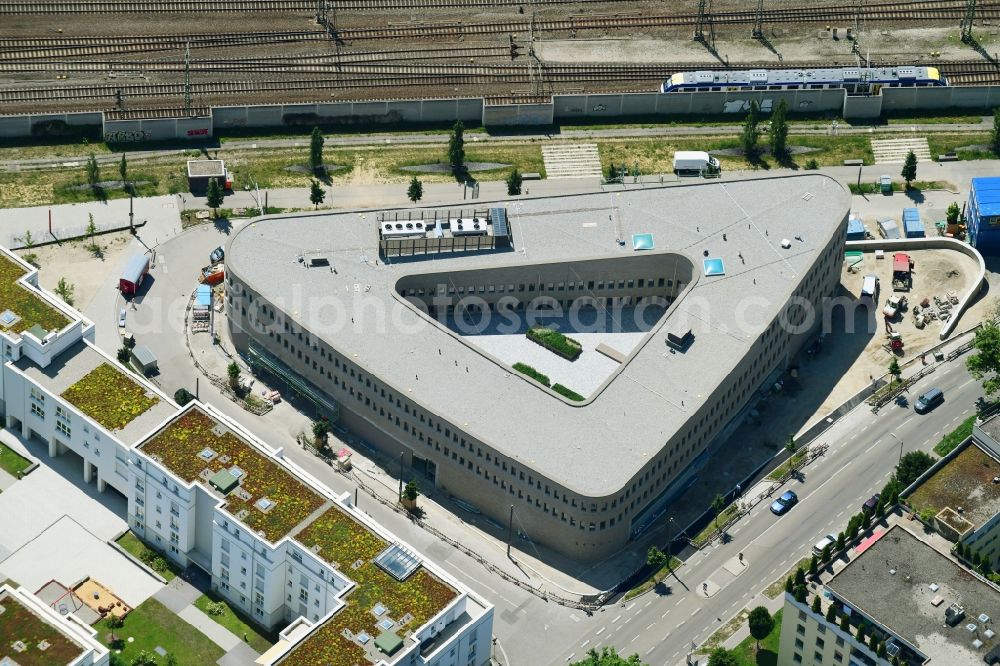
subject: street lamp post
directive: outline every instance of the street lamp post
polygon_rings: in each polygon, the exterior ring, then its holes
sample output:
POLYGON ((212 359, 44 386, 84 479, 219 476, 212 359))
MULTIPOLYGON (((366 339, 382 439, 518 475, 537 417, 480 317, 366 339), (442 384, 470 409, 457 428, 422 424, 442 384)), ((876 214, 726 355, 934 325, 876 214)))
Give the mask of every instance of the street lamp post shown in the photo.
POLYGON ((404 464, 404 460, 405 452, 401 452, 400 457, 399 489, 398 497, 401 502, 403 495, 403 482, 404 464))
POLYGON ((899 454, 898 458, 897 465, 901 464, 901 459, 903 451, 903 441, 893 433, 889 433, 892 438, 896 439, 899 443, 899 454))

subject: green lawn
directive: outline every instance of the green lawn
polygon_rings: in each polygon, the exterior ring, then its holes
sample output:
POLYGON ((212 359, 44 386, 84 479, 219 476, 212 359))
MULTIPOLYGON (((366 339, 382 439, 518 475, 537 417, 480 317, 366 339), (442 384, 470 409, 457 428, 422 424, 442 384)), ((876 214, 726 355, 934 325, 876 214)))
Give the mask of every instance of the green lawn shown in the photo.
POLYGON ((957 446, 971 435, 976 418, 974 414, 965 420, 954 430, 950 433, 944 436, 940 442, 933 449, 936 454, 943 457, 949 453, 957 446))
POLYGON ((671 557, 670 563, 664 565, 645 580, 639 583, 625 594, 624 600, 629 600, 655 586, 668 577, 674 571, 684 564, 682 561, 675 557, 671 557))
POLYGON ((128 531, 117 540, 117 544, 129 553, 152 568, 165 579, 170 582, 177 574, 172 567, 170 562, 163 556, 147 546, 132 532, 128 531))
POLYGON ((0 444, 0 468, 1 468, 16 478, 26 470, 33 463, 15 452, 4 444, 0 444))
POLYGON ((246 637, 247 643, 257 652, 264 653, 274 645, 275 640, 270 640, 255 629, 253 625, 243 620, 225 600, 211 592, 195 600, 194 605, 219 624, 227 629, 240 638, 246 637), (219 601, 226 607, 222 615, 213 615, 207 612, 208 605, 219 601))
POLYGON ((778 610, 774 617, 774 626, 770 634, 760 642, 760 650, 756 651, 756 640, 752 637, 746 637, 733 651, 741 666, 776 666, 778 654, 782 614, 783 610, 778 610))
MULTIPOLYGON (((121 642, 121 659, 128 664, 142 649, 154 654, 154 650, 158 645, 175 657, 177 664, 212 664, 224 655, 224 651, 197 630, 151 597, 127 615, 122 628, 114 630, 121 642), (129 643, 129 638, 135 639, 129 643)), ((110 647, 110 630, 105 619, 95 625, 98 640, 110 647)))
POLYGON ((738 509, 738 502, 734 502, 723 509, 717 518, 712 520, 702 531, 691 539, 692 546, 699 547, 712 538, 718 530, 723 526, 734 516, 738 509))
POLYGON ((796 451, 787 459, 771 472, 766 477, 771 480, 779 480, 791 470, 792 466, 800 464, 808 452, 807 448, 803 447, 796 451))

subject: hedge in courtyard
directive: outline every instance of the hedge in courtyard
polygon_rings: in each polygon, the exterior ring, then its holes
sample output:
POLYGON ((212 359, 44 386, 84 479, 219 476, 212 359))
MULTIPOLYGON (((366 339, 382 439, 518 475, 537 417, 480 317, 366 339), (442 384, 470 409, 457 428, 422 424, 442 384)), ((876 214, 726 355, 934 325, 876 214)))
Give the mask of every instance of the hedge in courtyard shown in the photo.
POLYGON ((582 347, 580 343, 554 330, 538 326, 529 329, 526 334, 528 339, 540 345, 562 357, 572 361, 579 357, 582 352, 582 347))

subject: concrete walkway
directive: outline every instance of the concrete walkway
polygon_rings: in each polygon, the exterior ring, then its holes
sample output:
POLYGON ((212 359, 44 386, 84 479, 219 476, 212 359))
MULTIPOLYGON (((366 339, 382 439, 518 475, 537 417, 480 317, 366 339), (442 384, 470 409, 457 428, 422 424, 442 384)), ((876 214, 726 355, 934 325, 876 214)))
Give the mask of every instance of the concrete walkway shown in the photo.
POLYGON ((197 629, 224 650, 229 651, 242 642, 240 638, 218 623, 192 604, 180 610, 177 615, 197 629))

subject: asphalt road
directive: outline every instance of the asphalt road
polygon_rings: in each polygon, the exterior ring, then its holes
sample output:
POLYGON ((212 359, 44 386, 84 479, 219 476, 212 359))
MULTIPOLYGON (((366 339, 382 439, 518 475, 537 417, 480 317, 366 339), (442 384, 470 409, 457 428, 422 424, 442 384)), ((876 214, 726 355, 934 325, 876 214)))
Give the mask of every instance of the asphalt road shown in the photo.
MULTIPOLYGON (((685 563, 664 593, 652 592, 624 605, 613 605, 591 616, 543 600, 492 575, 479 564, 362 494, 358 506, 496 605, 494 632, 499 640, 497 655, 504 664, 531 666, 565 664, 583 656, 588 649, 612 644, 624 654, 638 653, 650 665, 682 663, 692 643, 699 644, 802 557, 823 534, 840 532, 850 515, 887 480, 901 450, 928 449, 972 411, 982 388, 966 373, 962 359, 943 365, 917 385, 910 398, 933 385, 944 389, 947 401, 928 416, 917 416, 910 408, 886 407, 876 417, 864 404, 849 414, 816 441, 830 444, 827 454, 806 469, 802 480, 790 485, 799 495, 801 503, 781 519, 772 515, 763 501, 733 528, 729 544, 712 546, 685 563), (723 568, 743 551, 746 565, 736 577, 723 568), (702 582, 710 582, 710 596, 702 594, 702 582)), ((129 329, 159 357, 161 373, 157 380, 169 394, 182 385, 192 390, 198 374, 187 353, 182 326, 184 309, 196 283, 197 272, 207 261, 208 252, 223 242, 231 230, 201 224, 159 245, 150 285, 143 291, 137 311, 129 311, 129 329)), ((207 381, 200 381, 201 398, 244 423, 273 447, 284 446, 288 456, 335 490, 353 492, 353 484, 294 445, 294 432, 308 428, 308 420, 286 405, 264 418, 254 418, 220 395, 207 381)), ((110 279, 86 312, 98 325, 98 344, 113 354, 117 348, 117 311, 121 302, 110 279)), ((483 544, 480 551, 488 557, 503 558, 504 547, 468 525, 469 543, 483 544)))
MULTIPOLYGON (((769 512, 769 500, 760 503, 730 531, 731 542, 710 547, 693 556, 678 570, 676 578, 666 579, 670 590, 666 594, 650 593, 623 606, 613 606, 576 624, 577 639, 549 664, 563 664, 581 657, 589 648, 613 645, 624 654, 638 653, 650 665, 683 663, 692 643, 699 644, 802 558, 810 555, 812 545, 827 533, 837 534, 867 498, 882 488, 889 477, 902 451, 923 450, 930 452, 939 439, 974 411, 974 401, 983 394, 981 387, 965 370, 963 356, 921 379, 910 393, 910 401, 933 385, 943 390, 947 401, 928 415, 916 415, 913 409, 890 405, 875 415, 863 403, 815 441, 830 445, 826 454, 804 470, 803 479, 785 486, 799 494, 799 504, 781 518, 769 512), (743 552, 746 566, 737 577, 722 568, 743 552), (710 596, 702 594, 702 583, 710 582, 710 596)), ((545 640, 552 643, 554 632, 549 632, 545 640)))

